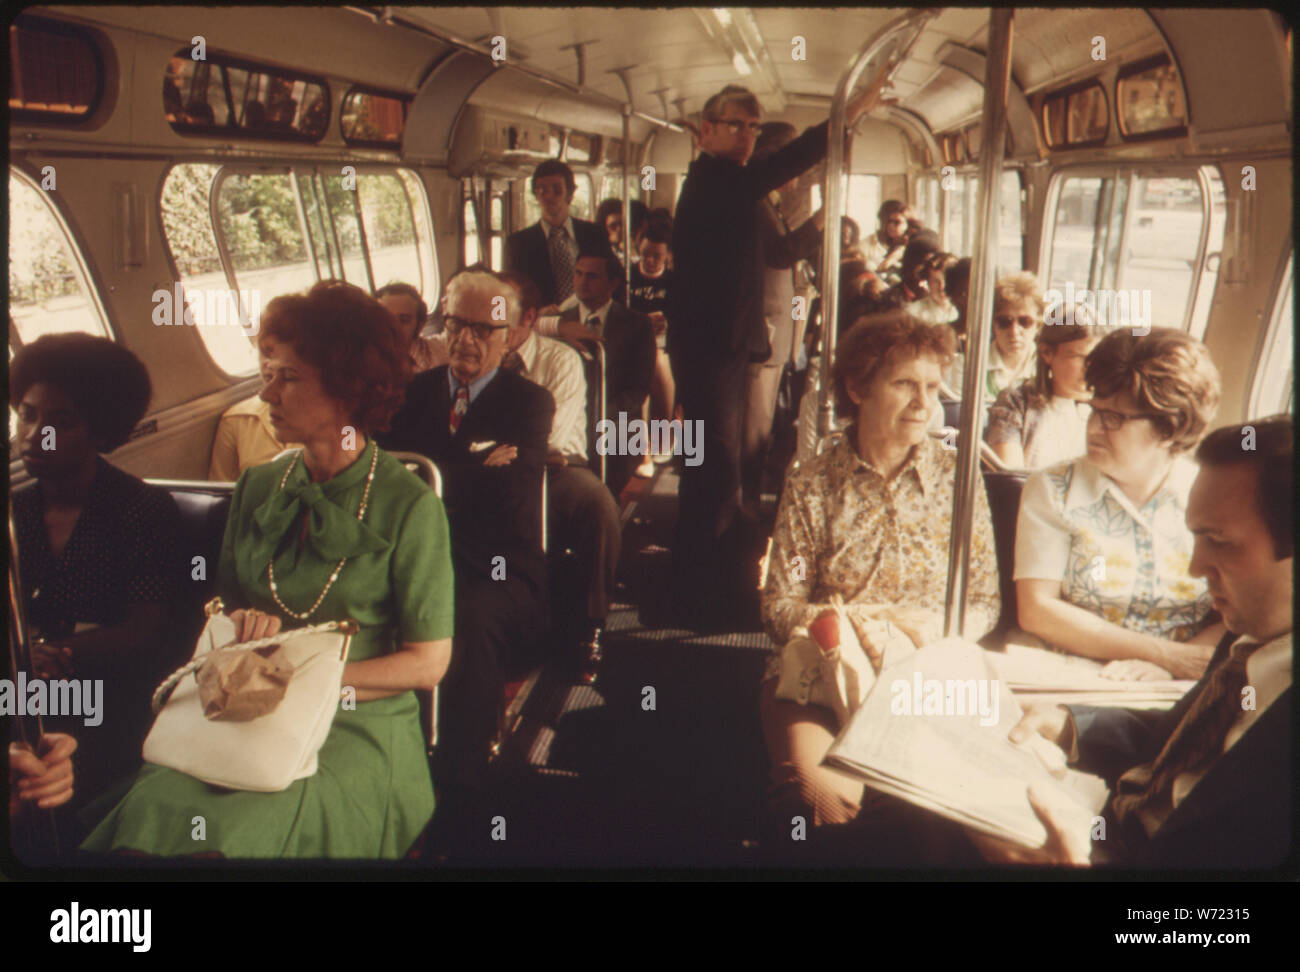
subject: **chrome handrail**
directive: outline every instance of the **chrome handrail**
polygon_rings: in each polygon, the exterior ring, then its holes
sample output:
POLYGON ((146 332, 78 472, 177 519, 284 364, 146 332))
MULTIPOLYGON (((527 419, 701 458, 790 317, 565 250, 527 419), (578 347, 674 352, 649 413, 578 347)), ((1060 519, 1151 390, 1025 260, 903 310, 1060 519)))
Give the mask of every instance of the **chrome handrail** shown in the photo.
POLYGON ((974 489, 982 487, 979 466, 980 425, 983 414, 984 375, 993 315, 993 277, 998 250, 998 190, 1005 145, 1006 102, 1010 83, 1013 9, 996 7, 991 10, 986 61, 985 96, 982 119, 983 141, 975 239, 969 294, 963 403, 960 427, 946 599, 945 626, 946 636, 965 635, 966 595, 974 511, 974 489))
POLYGON ((845 153, 843 133, 848 96, 868 63, 881 51, 887 42, 903 31, 911 30, 915 33, 902 49, 903 56, 911 48, 927 23, 943 11, 937 8, 912 11, 896 18, 871 37, 859 51, 838 83, 832 102, 828 131, 826 190, 824 194, 824 214, 821 293, 822 299, 822 366, 819 374, 818 397, 818 435, 823 436, 829 433, 834 423, 831 373, 838 320, 839 283, 839 266, 841 251, 841 219, 846 203, 844 163, 845 153))

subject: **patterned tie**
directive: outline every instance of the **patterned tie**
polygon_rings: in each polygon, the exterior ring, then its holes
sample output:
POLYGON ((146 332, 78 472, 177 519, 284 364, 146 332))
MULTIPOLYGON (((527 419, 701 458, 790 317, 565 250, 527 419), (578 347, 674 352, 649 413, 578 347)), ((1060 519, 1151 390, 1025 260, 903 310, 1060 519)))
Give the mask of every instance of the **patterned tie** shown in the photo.
POLYGON ((1257 643, 1247 642, 1233 645, 1229 653, 1208 676, 1202 690, 1153 762, 1129 770, 1120 778, 1112 804, 1116 818, 1121 822, 1141 810, 1171 801, 1174 782, 1182 773, 1200 768, 1221 754, 1226 734, 1241 713, 1241 691, 1246 682, 1246 663, 1251 654, 1261 646, 1257 643))
POLYGON ((556 287, 555 303, 558 303, 568 298, 573 292, 574 261, 567 242, 567 235, 563 227, 550 227, 548 244, 551 266, 556 287))
POLYGON ((517 351, 511 349, 502 357, 501 367, 516 374, 523 375, 526 370, 524 361, 517 351))
POLYGON ((599 335, 602 331, 602 326, 600 317, 596 314, 592 314, 585 320, 585 326, 599 335))
POLYGON ((452 435, 456 434, 459 425, 469 406, 469 389, 467 385, 460 384, 449 415, 449 428, 452 435))

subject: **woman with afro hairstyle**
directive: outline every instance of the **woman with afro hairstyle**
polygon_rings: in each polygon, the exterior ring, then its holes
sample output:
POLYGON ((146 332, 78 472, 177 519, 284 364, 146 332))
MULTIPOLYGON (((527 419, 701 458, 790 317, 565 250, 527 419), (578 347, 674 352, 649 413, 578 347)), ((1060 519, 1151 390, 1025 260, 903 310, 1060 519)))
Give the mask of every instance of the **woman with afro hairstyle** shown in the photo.
POLYGON ((181 526, 178 509, 169 494, 117 468, 101 457, 123 444, 146 411, 153 391, 146 368, 131 352, 105 338, 73 333, 44 336, 19 350, 10 364, 10 404, 17 412, 17 448, 24 467, 35 480, 12 494, 12 507, 26 610, 34 639, 31 679, 103 679, 98 724, 90 729, 89 714, 46 717, 47 729, 75 732, 81 744, 75 753, 78 807, 140 765, 141 744, 151 720, 150 691, 176 662, 171 613, 190 571, 176 545, 181 526))

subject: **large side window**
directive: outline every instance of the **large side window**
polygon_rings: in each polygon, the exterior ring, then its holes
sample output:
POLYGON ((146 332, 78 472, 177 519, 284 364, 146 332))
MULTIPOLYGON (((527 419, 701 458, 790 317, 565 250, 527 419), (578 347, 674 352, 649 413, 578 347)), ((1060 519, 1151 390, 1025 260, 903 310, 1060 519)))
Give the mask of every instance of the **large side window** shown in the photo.
POLYGON ((10 344, 27 344, 46 334, 81 332, 111 338, 103 311, 95 298, 88 274, 78 249, 48 195, 24 174, 11 167, 9 177, 9 290, 10 344))
POLYGON ((1247 410, 1248 417, 1259 418, 1281 412, 1292 412, 1294 408, 1294 253, 1288 256, 1286 272, 1275 300, 1268 331, 1265 336, 1252 384, 1247 410))
POLYGON ((1048 286, 1055 289, 1115 290, 1150 307, 1150 325, 1188 329, 1197 337, 1204 330, 1208 306, 1217 278, 1217 254, 1222 244, 1224 220, 1223 186, 1218 171, 1210 166, 1177 170, 1140 169, 1063 176, 1057 193, 1049 258, 1048 286))
POLYGON ((172 167, 164 183, 161 205, 166 240, 195 325, 212 359, 230 375, 250 374, 256 367, 256 351, 241 324, 256 326, 267 303, 279 295, 304 292, 321 279, 341 279, 367 290, 398 279, 413 284, 428 300, 437 286, 432 232, 422 187, 413 171, 387 169, 356 172, 354 167, 304 165, 257 171, 203 164, 183 164, 172 167))
POLYGON ((322 78, 295 75, 276 68, 209 52, 203 60, 193 60, 190 49, 183 49, 170 58, 164 72, 162 90, 163 113, 173 130, 183 135, 226 135, 235 132, 246 136, 317 142, 324 134, 329 121, 330 103, 328 86, 322 78))
MULTIPOLYGON (((46 194, 19 171, 11 168, 9 176, 9 355, 11 360, 16 349, 48 334, 84 332, 101 337, 112 337, 103 310, 95 298, 89 276, 74 242, 46 194)), ((9 427, 10 440, 16 435, 16 414, 11 408, 9 427)))
POLYGON ((1002 171, 999 189, 999 257, 997 275, 1020 271, 1023 267, 1023 239, 1021 221, 1021 184, 1020 173, 1014 169, 1002 171))

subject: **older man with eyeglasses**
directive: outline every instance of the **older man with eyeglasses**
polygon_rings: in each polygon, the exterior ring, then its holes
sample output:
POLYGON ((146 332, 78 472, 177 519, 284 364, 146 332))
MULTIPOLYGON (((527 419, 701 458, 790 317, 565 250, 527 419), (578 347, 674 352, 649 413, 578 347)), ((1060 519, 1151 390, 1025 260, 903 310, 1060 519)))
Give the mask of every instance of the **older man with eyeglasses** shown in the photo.
MULTIPOLYGON (((827 153, 828 123, 814 127, 759 162, 749 163, 762 122, 762 109, 756 97, 744 87, 728 86, 705 102, 698 140, 700 155, 691 163, 676 209, 672 246, 677 276, 671 298, 668 349, 680 403, 688 421, 703 421, 703 462, 698 466, 682 466, 677 534, 673 545, 676 613, 680 621, 698 629, 717 626, 717 605, 734 599, 726 596, 729 581, 737 593, 756 585, 739 571, 745 557, 733 527, 740 504, 741 433, 747 363, 767 359, 770 349, 762 302, 765 269, 758 241, 758 204, 767 194, 815 165, 827 153)), ((887 65, 845 107, 849 126, 879 102, 892 65, 887 65)))
POLYGON ((442 316, 449 343, 450 363, 417 375, 407 388, 405 403, 393 420, 391 432, 378 438, 386 449, 419 452, 436 462, 443 480, 443 500, 449 520, 456 594, 455 631, 451 664, 440 698, 438 782, 477 784, 485 767, 504 682, 539 661, 548 619, 545 557, 541 548, 541 484, 555 402, 549 391, 503 366, 508 330, 519 323, 520 305, 516 290, 490 273, 465 271, 447 284, 442 316))

